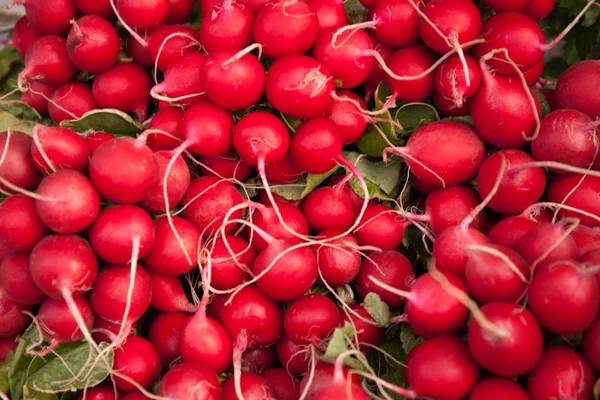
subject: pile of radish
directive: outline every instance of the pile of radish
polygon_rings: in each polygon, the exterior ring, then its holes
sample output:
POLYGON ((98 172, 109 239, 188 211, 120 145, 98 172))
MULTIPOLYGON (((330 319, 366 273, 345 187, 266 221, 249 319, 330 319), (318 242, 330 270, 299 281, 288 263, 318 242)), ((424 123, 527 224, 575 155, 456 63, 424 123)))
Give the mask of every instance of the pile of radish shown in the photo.
POLYGON ((600 300, 600 61, 584 60, 571 65, 555 83, 543 79, 544 57, 597 3, 585 1, 569 26, 556 37, 546 38, 539 23, 554 9, 555 0, 361 0, 359 21, 342 0, 19 0, 27 12, 15 25, 10 42, 24 61, 13 91, 0 99, 0 109, 26 109, 42 118, 35 124, 13 118, 0 135, 0 399, 177 400, 419 399, 450 400, 592 400, 600 395, 600 300), (411 106, 435 116, 409 129, 399 115, 411 106), (123 134, 123 126, 139 127, 137 133, 123 134), (122 124, 112 130, 104 122, 117 119, 122 124), (381 373, 388 367, 402 372, 400 376, 381 373), (382 189, 390 171, 392 191, 382 189))

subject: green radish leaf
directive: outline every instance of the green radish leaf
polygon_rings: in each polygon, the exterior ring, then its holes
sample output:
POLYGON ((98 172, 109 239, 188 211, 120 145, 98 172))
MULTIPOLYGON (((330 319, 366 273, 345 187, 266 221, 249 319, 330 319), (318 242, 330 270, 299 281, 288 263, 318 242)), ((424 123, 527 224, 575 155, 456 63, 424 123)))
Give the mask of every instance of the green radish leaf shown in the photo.
POLYGON ((22 69, 23 65, 22 61, 15 47, 13 46, 5 46, 0 52, 0 81, 3 82, 13 70, 18 70, 22 69))
MULTIPOLYGON (((334 364, 339 355, 343 353, 349 349, 349 344, 352 340, 356 332, 350 322, 346 321, 343 327, 336 328, 329 342, 325 353, 320 358, 325 362, 334 364)), ((364 370, 364 365, 359 361, 349 356, 344 358, 344 364, 351 368, 360 370, 364 370)))
POLYGON ((33 359, 33 358, 26 353, 27 348, 34 342, 40 342, 42 338, 40 332, 35 324, 31 324, 20 338, 8 371, 8 380, 10 388, 11 398, 13 400, 21 400, 23 397, 23 390, 27 377, 27 371, 33 359))
POLYGON ((436 121, 440 119, 438 112, 433 106, 425 103, 410 103, 402 106, 394 112, 394 120, 398 122, 402 127, 399 131, 400 137, 408 136, 413 133, 416 129, 425 124, 431 122, 436 121))
MULTIPOLYGON (((370 198, 394 198, 399 192, 401 178, 405 170, 403 162, 399 157, 392 157, 388 158, 387 162, 370 160, 365 157, 361 157, 357 164, 356 161, 362 154, 355 152, 350 152, 344 151, 343 154, 351 163, 355 164, 357 168, 361 173, 366 182, 369 192, 370 198)), ((364 198, 364 193, 357 179, 354 176, 350 181, 351 188, 360 196, 364 198)))
POLYGON ((372 318, 376 322, 380 325, 384 327, 389 326, 389 322, 391 317, 391 312, 389 306, 384 302, 383 302, 378 294, 372 292, 367 294, 363 301, 362 305, 372 318))
POLYGON ((33 127, 35 126, 35 122, 20 119, 16 117, 10 113, 6 111, 0 111, 0 132, 5 132, 9 129, 31 135, 33 131, 33 127))
POLYGON ((14 351, 10 350, 4 361, 0 363, 0 393, 6 393, 9 391, 10 387, 8 379, 8 375, 11 363, 14 356, 14 351))
POLYGON ((402 348, 405 354, 407 354, 417 345, 425 341, 415 333, 410 325, 406 323, 403 323, 401 329, 400 337, 400 341, 402 344, 402 348))
POLYGON ((444 120, 461 122, 469 125, 474 127, 475 125, 471 116, 469 115, 465 116, 461 116, 444 118, 444 120))
POLYGON ((330 177, 342 168, 338 165, 337 165, 329 171, 323 174, 308 174, 305 179, 306 181, 306 186, 302 193, 300 199, 304 198, 313 191, 317 188, 330 177))
POLYGON ((290 131, 290 132, 295 133, 296 131, 303 122, 303 120, 299 118, 294 117, 284 114, 280 112, 279 114, 281 119, 282 119, 285 124, 290 131))
POLYGON ((23 102, 14 100, 9 100, 0 102, 0 110, 3 111, 8 112, 18 118, 38 122, 42 120, 42 116, 33 108, 27 104, 23 102))
MULTIPOLYGON (((397 335, 390 337, 386 335, 382 340, 378 346, 383 351, 370 351, 367 355, 370 365, 374 367, 377 372, 377 376, 387 382, 400 386, 405 386, 404 377, 404 367, 399 363, 404 362, 406 356, 398 339, 397 335)), ((398 394, 387 391, 389 397, 393 399, 404 400, 406 399, 398 394)), ((370 388, 376 393, 378 393, 377 387, 374 385, 370 388)), ((392 329, 388 327, 388 331, 392 329)))
POLYGON ((75 400, 78 398, 79 394, 78 392, 69 391, 67 392, 63 392, 61 395, 60 400, 75 400))
POLYGON ((84 132, 90 130, 107 132, 115 135, 134 136, 143 130, 143 126, 137 122, 126 113, 112 109, 102 109, 100 110, 93 110, 83 115, 80 119, 74 120, 66 120, 60 123, 61 126, 78 132, 84 132))

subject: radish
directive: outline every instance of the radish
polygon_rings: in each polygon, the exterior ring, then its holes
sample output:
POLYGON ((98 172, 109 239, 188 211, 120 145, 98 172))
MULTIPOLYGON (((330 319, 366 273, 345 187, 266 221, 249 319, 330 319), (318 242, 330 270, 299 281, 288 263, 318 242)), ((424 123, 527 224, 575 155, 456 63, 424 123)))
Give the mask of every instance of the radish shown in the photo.
POLYGON ((182 131, 181 130, 181 123, 183 118, 184 112, 180 109, 176 107, 168 107, 158 111, 152 118, 147 128, 151 131, 156 130, 156 133, 150 133, 147 137, 147 144, 153 151, 166 150, 173 150, 184 140, 182 131), (166 132, 173 137, 162 134, 158 131, 166 132))
POLYGON ((352 226, 354 219, 354 209, 351 202, 341 188, 335 189, 328 187, 323 187, 317 189, 309 194, 304 201, 302 205, 302 210, 312 231, 320 231, 330 229, 340 229, 342 232, 352 226))
POLYGON ((300 395, 299 390, 299 382, 283 368, 272 368, 265 371, 262 375, 265 380, 269 383, 277 399, 282 400, 294 400, 298 399, 300 395))
POLYGON ((276 363, 276 355, 274 346, 270 346, 268 347, 261 347, 248 350, 242 354, 242 372, 249 372, 257 374, 262 374, 267 369, 273 367, 276 363))
POLYGON ((153 32, 149 44, 149 49, 152 59, 159 70, 165 72, 170 65, 179 58, 185 55, 198 51, 200 47, 198 42, 199 38, 198 32, 194 29, 186 25, 168 25, 160 27, 153 32))
POLYGON ((600 307, 600 287, 595 277, 587 273, 583 267, 575 263, 557 261, 547 265, 543 265, 537 268, 528 290, 528 306, 542 326, 552 332, 561 335, 570 335, 580 333, 587 329, 594 320, 600 307))
MULTIPOLYGON (((208 17, 212 11, 216 6, 221 6, 224 0, 194 0, 198 3, 200 3, 200 9, 202 17, 208 17)), ((266 4, 266 0, 260 0, 261 3, 257 8, 245 3, 251 3, 251 0, 241 4, 247 5, 253 10, 251 11, 256 11, 266 4)))
POLYGON ((343 144, 347 145, 352 143, 359 139, 365 131, 369 121, 360 111, 367 108, 363 100, 357 95, 352 92, 344 90, 337 90, 336 96, 343 99, 335 100, 326 116, 337 125, 342 136, 343 144), (353 100, 353 102, 343 101, 344 98, 353 100))
POLYGON ((92 87, 94 98, 100 107, 105 108, 111 108, 126 112, 134 112, 140 122, 146 119, 147 108, 151 100, 150 93, 152 82, 148 72, 142 67, 134 63, 128 62, 118 62, 109 69, 97 75, 93 83, 92 87))
MULTIPOLYGON (((371 69, 368 77, 363 84, 366 90, 365 99, 369 99, 376 90, 378 86, 386 77, 386 72, 380 67, 379 63, 375 63, 371 69)), ((377 52, 386 65, 394 52, 394 49, 383 42, 372 32, 368 32, 373 44, 373 50, 377 52)))
MULTIPOLYGON (((104 319, 100 317, 96 317, 92 329, 92 336, 94 340, 98 343, 103 342, 112 343, 117 337, 120 332, 122 323, 115 323, 104 319)), ((136 325, 137 324, 133 323, 129 332, 125 332, 126 337, 130 337, 135 335, 136 331, 136 325)))
MULTIPOLYGON (((390 58, 387 64, 390 71, 394 74, 403 77, 408 77, 412 79, 397 79, 392 75, 388 73, 386 77, 386 81, 389 87, 396 98, 404 102, 422 102, 433 94, 435 86, 435 75, 432 73, 425 74, 425 72, 433 66, 436 61, 434 54, 426 46, 418 44, 402 48, 394 53, 390 58), (417 78, 412 78, 423 74, 424 76, 417 78)), ((402 0, 407 2, 413 0, 402 0)))
POLYGON ((77 71, 76 67, 72 64, 67 53, 67 47, 65 39, 58 36, 49 35, 42 37, 31 44, 25 56, 25 67, 19 74, 17 83, 19 88, 23 88, 24 81, 36 80, 44 84, 56 86, 68 82, 76 75, 77 71))
POLYGON ((542 59, 533 67, 528 70, 523 71, 523 76, 528 86, 535 86, 539 82, 542 77, 544 70, 544 60, 542 59))
POLYGON ((100 210, 100 198, 91 181, 83 174, 74 170, 66 169, 54 173, 44 178, 37 189, 36 210, 42 223, 56 233, 76 233, 88 228, 95 220, 100 210))
POLYGON ((485 0, 484 2, 489 6, 499 12, 507 12, 512 11, 519 12, 523 11, 527 8, 532 4, 533 0, 512 0, 508 1, 492 0, 485 0))
POLYGON ((153 34, 156 30, 146 31, 141 32, 135 36, 131 35, 127 37, 125 44, 125 48, 128 54, 132 57, 133 61, 142 66, 149 68, 154 67, 154 62, 150 53, 150 51, 147 45, 151 40, 153 34), (137 38, 142 39, 138 42, 137 38))
POLYGON ((329 29, 338 29, 343 27, 348 24, 348 17, 345 10, 343 1, 337 0, 308 0, 307 3, 310 7, 310 9, 316 13, 319 25, 319 34, 320 34, 329 29))
POLYGON ((290 304, 286 310, 284 316, 284 329, 287 336, 295 343, 300 345, 305 344, 311 344, 319 348, 323 347, 322 343, 328 340, 332 335, 334 330, 341 325, 342 321, 339 309, 333 301, 322 295, 314 294, 301 297, 290 304))
POLYGON ((288 374, 303 374, 307 373, 309 369, 310 359, 309 355, 310 353, 308 345, 299 345, 295 343, 288 337, 284 334, 276 343, 276 350, 279 361, 288 374))
MULTIPOLYGON (((276 206, 282 218, 289 230, 285 228, 278 219, 276 211, 272 205, 259 209, 259 212, 253 215, 252 223, 258 228, 262 230, 275 240, 287 240, 291 241, 296 239, 300 236, 307 236, 309 231, 306 219, 300 210, 292 205, 284 203, 280 203, 276 206), (291 234, 296 231, 297 235, 291 234)), ((259 235, 254 235, 252 239, 252 244, 256 250, 261 251, 265 250, 269 244, 264 238, 259 235)))
POLYGON ((36 166, 31 156, 31 149, 33 141, 29 135, 19 132, 2 132, 0 135, 0 170, 0 190, 10 193, 15 193, 15 191, 4 184, 6 180, 15 187, 26 190, 32 190, 36 188, 41 178, 41 175, 36 166))
POLYGON ((59 124, 64 120, 72 120, 81 118, 85 113, 99 108, 94 99, 91 87, 86 83, 74 81, 60 86, 52 92, 48 106, 48 112, 55 123, 59 124))
MULTIPOLYGON (((305 393, 305 399, 310 400, 318 399, 317 395, 324 389, 331 385, 335 375, 335 369, 334 365, 322 362, 319 362, 314 369, 314 374, 305 374, 300 384, 300 393, 305 393)), ((348 384, 351 388, 356 386, 360 387, 360 382, 357 374, 351 374, 351 370, 349 368, 343 367, 340 375, 338 372, 338 383, 340 378, 344 380, 349 379, 352 381, 348 384)), ((332 398, 338 398, 338 395, 332 398)), ((347 385, 346 381, 343 385, 347 385)), ((341 365, 337 362, 336 365, 341 365)), ((364 400, 361 397, 360 400, 364 400)))
POLYGON ((517 244, 516 250, 531 264, 533 268, 540 263, 549 264, 557 260, 572 260, 576 258, 577 254, 577 249, 573 238, 569 234, 574 228, 573 226, 566 228, 567 220, 557 224, 547 223, 541 223, 529 231, 517 244))
MULTIPOLYGON (((40 329, 44 337, 50 341, 50 345, 43 350, 41 354, 47 354, 59 344, 64 344, 75 343, 83 339, 84 336, 80 329, 76 320, 72 314, 69 307, 65 301, 49 298, 42 303, 38 312, 37 318, 40 329)), ((95 317, 94 312, 86 295, 72 299, 87 329, 91 329, 95 317)))
POLYGON ((374 5, 371 19, 375 24, 375 35, 383 42, 389 46, 397 48, 405 47, 416 43, 420 40, 419 27, 419 14, 416 9, 415 4, 420 8, 422 2, 415 2, 412 0, 379 0, 374 5), (412 4, 408 2, 412 1, 412 4))
POLYGON ((181 356, 179 346, 181 331, 186 321, 190 317, 188 313, 180 312, 173 312, 171 313, 160 313, 153 319, 148 332, 148 339, 159 355, 164 366, 168 366, 181 356))
POLYGON ((534 0, 529 6, 524 9, 524 13, 537 21, 541 20, 548 16, 554 7, 555 3, 555 0, 534 0))
MULTIPOLYGON (((454 186, 456 187, 442 188, 433 190, 427 197, 425 203, 425 215, 430 217, 428 222, 435 234, 439 235, 446 229, 457 226, 465 218, 479 205, 479 200, 470 188, 463 186, 454 186)), ((487 220, 486 215, 483 211, 477 215, 471 226, 479 230, 483 228, 487 220)))
POLYGON ((485 147, 483 142, 475 129, 464 123, 453 121, 438 121, 421 126, 412 134, 404 148, 395 147, 385 149, 384 155, 389 152, 396 153, 403 157, 414 175, 426 183, 437 186, 452 186, 467 182, 475 176, 485 157, 485 147), (437 151, 432 151, 433 147, 437 151), (452 157, 448 157, 451 153, 452 157))
POLYGON ((110 22, 101 17, 94 15, 87 15, 73 22, 67 38, 67 46, 69 57, 72 62, 77 68, 90 73, 98 73, 106 70, 116 63, 120 54, 120 41, 117 32, 110 22))
POLYGON ((404 232, 409 223, 398 215, 395 210, 385 205, 368 205, 365 211, 359 225, 353 233, 358 242, 361 246, 373 246, 385 250, 394 250, 399 247, 404 236, 404 232))
POLYGON ((517 383, 509 379, 493 377, 489 377, 481 380, 473 387, 469 396, 469 400, 503 400, 507 399, 516 400, 530 400, 530 398, 525 390, 517 383))
POLYGON ((344 374, 343 367, 336 360, 336 364, 333 378, 330 383, 330 384, 318 391, 314 397, 314 399, 321 400, 325 400, 335 398, 335 399, 354 400, 369 400, 370 398, 365 391, 360 385, 352 384, 344 374))
POLYGON ((115 14, 112 8, 110 0, 75 0, 77 7, 82 14, 87 15, 96 15, 106 19, 111 20, 115 19, 115 14))
MULTIPOLYGON (((452 106, 459 109, 466 105, 465 101, 475 95, 481 84, 482 76, 479 66, 473 57, 464 54, 465 63, 468 73, 468 82, 467 79, 467 74, 461 64, 461 58, 457 55, 452 55, 438 66, 435 71, 435 87, 436 93, 446 101, 451 102, 452 106)), ((469 0, 464 0, 464 2, 472 4, 469 0)))
POLYGON ((149 389, 159 377, 161 370, 161 362, 160 357, 153 345, 147 340, 141 337, 129 337, 121 346, 115 350, 114 357, 114 370, 119 372, 119 376, 115 376, 114 381, 117 387, 126 392, 134 392, 139 389, 122 377, 126 377, 132 380, 145 389, 149 389))
POLYGON ((33 135, 33 143, 31 147, 31 155, 36 166, 41 172, 46 173, 56 172, 57 169, 70 168, 82 172, 86 172, 89 162, 87 145, 84 138, 69 129, 58 127, 48 127, 41 125, 35 125, 33 135))
POLYGON ((25 253, 12 253, 3 259, 0 264, 0 290, 5 297, 22 305, 33 305, 41 303, 46 297, 44 293, 37 287, 32 278, 29 268, 29 254, 25 253))
POLYGON ((595 119, 600 115, 600 96, 594 91, 589 91, 600 78, 600 62, 593 60, 585 60, 574 64, 567 69, 560 77, 557 82, 555 92, 556 99, 561 108, 573 109, 582 112, 595 119))
POLYGON ((433 250, 433 256, 436 262, 436 266, 439 270, 451 272, 464 277, 466 264, 468 259, 467 246, 487 245, 490 241, 484 234, 477 230, 468 226, 464 226, 464 221, 460 225, 445 230, 436 238, 433 250))
POLYGON ((173 367, 163 376, 158 389, 158 395, 167 397, 176 400, 190 400, 190 398, 196 400, 218 400, 222 398, 221 391, 221 385, 218 376, 211 368, 200 363, 192 362, 184 362, 173 367))
MULTIPOLYGON (((557 178, 551 181, 548 190, 548 197, 549 201, 564 204, 588 213, 600 218, 600 204, 596 201, 600 188, 600 177, 592 176, 571 175, 557 178)), ((566 217, 572 217, 579 218, 582 224, 594 227, 600 225, 600 221, 596 218, 584 215, 575 211, 561 210, 559 215, 566 217)))
POLYGON ((116 12, 119 16, 131 29, 140 30, 146 30, 153 29, 166 22, 169 12, 169 0, 110 0, 114 10, 116 2, 116 12))
POLYGON ((254 22, 253 32, 255 42, 261 45, 265 56, 272 59, 276 59, 291 55, 307 53, 317 39, 319 24, 317 16, 307 3, 300 1, 294 1, 269 3, 259 11, 254 22))
POLYGON ((26 0, 21 2, 25 5, 26 18, 33 28, 43 35, 65 35, 69 31, 70 25, 70 21, 76 19, 78 14, 77 8, 73 0, 58 0, 52 4, 49 8, 44 0, 26 0))
POLYGON ((488 236, 492 243, 504 246, 516 250, 519 242, 529 231, 538 225, 537 221, 521 216, 511 216, 513 217, 508 217, 498 222, 489 232, 488 236))
POLYGON ((385 303, 392 308, 402 305, 404 301, 404 297, 392 293, 375 284, 370 278, 373 277, 390 286, 401 291, 408 291, 414 282, 415 276, 413 268, 409 260, 405 256, 398 252, 393 250, 384 250, 380 252, 371 252, 363 259, 361 267, 356 280, 356 286, 360 297, 364 299, 369 293, 377 293, 385 303))
POLYGON ((359 315, 357 317, 352 313, 348 313, 344 316, 344 320, 351 323, 355 330, 355 336, 356 340, 359 344, 361 351, 367 352, 373 348, 373 346, 378 346, 382 340, 384 335, 384 328, 378 325, 363 306, 358 303, 351 303, 347 306, 355 313, 359 315))
MULTIPOLYGON (((174 103, 178 105, 192 105, 206 99, 201 73, 206 57, 203 53, 193 52, 180 57, 174 60, 165 71, 164 79, 161 83, 154 86, 150 92, 153 98, 174 103)), ((183 131, 177 136, 183 138, 183 131)))
POLYGON ((75 235, 49 235, 38 242, 31 252, 29 260, 29 267, 32 279, 40 290, 53 299, 62 299, 66 290, 74 297, 79 297, 89 290, 94 284, 98 268, 96 257, 89 243, 84 239, 75 235))
POLYGON ((113 135, 105 132, 97 131, 90 131, 85 138, 89 152, 91 157, 95 151, 103 144, 108 141, 114 139, 113 135))
POLYGON ((412 388, 412 392, 420 396, 429 397, 442 400, 456 400, 465 398, 477 381, 480 374, 480 369, 470 353, 466 343, 458 338, 447 336, 440 336, 415 346, 408 354, 406 359, 405 380, 412 388))
POLYGON ((13 251, 29 251, 43 238, 49 233, 48 227, 44 226, 37 213, 35 207, 35 201, 25 195, 17 194, 8 197, 0 203, 0 220, 3 222, 0 225, 0 242, 6 245, 13 251))
MULTIPOLYGON (((334 84, 331 73, 322 63, 310 57, 298 55, 292 55, 276 60, 269 70, 266 82, 266 97, 279 112, 298 118, 313 118, 328 112, 333 102, 331 93, 334 89, 334 84)), ((276 39, 281 43, 287 43, 280 38, 276 39)), ((295 4, 305 4, 299 2, 295 4)))
POLYGON ((223 383, 223 400, 236 400, 241 398, 246 399, 277 400, 274 393, 268 382, 262 376, 249 372, 245 372, 241 374, 241 381, 240 383, 241 393, 236 393, 235 385, 233 376, 228 377, 223 383))
POLYGON ((21 97, 20 100, 36 110, 36 111, 42 115, 48 115, 49 98, 56 88, 53 86, 43 84, 36 81, 32 81, 25 84, 25 91, 21 93, 21 97))
POLYGON ((571 232, 571 236, 575 240, 578 251, 578 258, 589 252, 595 249, 600 249, 600 229, 596 229, 583 225, 579 225, 576 229, 571 232))
MULTIPOLYGON (((596 249, 588 252, 582 256, 580 257, 578 261, 580 262, 584 265, 592 266, 596 265, 600 265, 600 248, 596 248, 596 249)), ((596 273, 596 275, 597 280, 599 285, 600 285, 600 272, 596 273)))
MULTIPOLYGON (((302 204, 302 200, 288 200, 283 197, 276 194, 272 192, 273 201, 278 205, 283 203, 291 205, 295 208, 300 209, 302 204)), ((272 204, 271 200, 270 200, 268 195, 265 190, 260 190, 258 196, 259 203, 267 206, 271 206, 272 204)))
POLYGON ((542 332, 533 314, 519 305, 502 302, 495 302, 484 305, 480 310, 491 326, 484 327, 476 319, 470 323, 468 331, 468 342, 471 353, 479 365, 497 375, 505 377, 511 377, 525 374, 534 368, 542 356, 543 344, 542 332))
POLYGON ((232 149, 233 145, 233 120, 230 114, 226 110, 206 100, 191 107, 185 112, 182 124, 182 130, 186 139, 175 152, 176 155, 188 147, 192 152, 204 156, 217 156, 224 155, 232 149))
POLYGON ((183 198, 189 186, 190 180, 190 171, 182 156, 177 156, 166 180, 166 187, 164 187, 166 170, 169 162, 172 157, 172 152, 164 150, 153 153, 158 167, 158 181, 145 197, 139 204, 143 208, 150 213, 157 214, 168 212, 165 208, 164 193, 166 190, 169 201, 169 204, 173 207, 177 206, 183 198))
POLYGON ((11 39, 12 43, 22 59, 24 59, 29 46, 42 36, 33 26, 28 20, 27 16, 22 16, 16 23, 13 29, 11 39))
POLYGON ((123 204, 132 204, 143 200, 156 184, 158 177, 158 167, 156 159, 151 150, 140 141, 127 137, 120 137, 109 141, 100 146, 93 154, 90 160, 89 174, 92 181, 102 196, 111 201, 123 204))
MULTIPOLYGON (((119 396, 123 393, 119 391, 115 393, 116 390, 110 385, 106 384, 102 384, 91 388, 86 388, 85 393, 80 394, 77 398, 77 400, 122 400, 126 398, 126 400, 140 400, 139 398, 133 398, 125 396, 119 396)), ((146 400, 145 396, 141 400, 146 400)))
POLYGON ((188 20, 191 15, 193 10, 194 0, 169 0, 169 13, 166 22, 168 24, 180 24, 184 23, 188 20))
POLYGON ((432 99, 435 106, 441 115, 448 117, 457 117, 470 115, 470 99, 464 100, 462 106, 458 107, 455 105, 453 100, 450 100, 444 97, 439 92, 435 91, 433 94, 432 99))
POLYGON ((594 382, 594 376, 589 366, 582 356, 576 351, 568 347, 562 346, 555 346, 546 349, 539 363, 529 375, 527 379, 527 389, 530 396, 533 400, 564 397, 575 400, 583 400, 592 398, 592 393, 594 382))
POLYGON ((4 362, 6 359, 10 351, 15 351, 17 346, 17 342, 16 337, 12 337, 0 338, 0 362, 4 362))
POLYGON ((591 325, 584 334, 583 338, 582 349, 582 353, 585 358, 592 368, 597 371, 600 371, 600 315, 591 325))
POLYGON ((321 279, 332 287, 345 285, 353 281, 361 269, 361 257, 358 251, 354 250, 358 248, 358 243, 355 237, 351 234, 344 234, 343 230, 336 229, 322 231, 318 234, 317 239, 327 239, 337 237, 337 239, 331 240, 317 248, 317 260, 321 279))
POLYGON ((213 50, 206 58, 202 71, 202 82, 207 97, 217 105, 232 110, 238 110, 250 107, 259 101, 264 92, 266 77, 264 68, 259 60, 254 55, 246 53, 250 48, 237 52, 236 50, 224 49, 213 50), (236 96, 226 95, 232 91, 236 91, 236 96))
POLYGON ((154 271, 162 274, 177 275, 185 274, 194 268, 197 264, 197 256, 199 248, 203 248, 199 230, 190 222, 180 217, 172 217, 172 221, 175 231, 169 226, 169 222, 166 217, 160 217, 154 220, 154 225, 155 239, 151 249, 146 255, 143 260, 146 265, 154 271))
POLYGON ((222 156, 201 156, 198 158, 201 164, 198 165, 203 175, 212 176, 218 176, 227 179, 235 179, 239 181, 244 181, 249 177, 253 170, 251 165, 242 160, 240 160, 238 156, 230 152, 222 156))
POLYGON ((176 276, 157 273, 152 271, 148 271, 152 286, 152 296, 150 306, 161 312, 172 312, 183 311, 191 313, 195 312, 198 307, 190 303, 186 296, 180 279, 176 276))
POLYGON ((249 271, 251 271, 256 257, 256 253, 247 241, 241 237, 226 235, 215 238, 213 243, 211 243, 210 261, 211 271, 211 285, 218 290, 226 290, 235 288, 247 281, 251 279, 249 271))
POLYGON ((24 311, 31 312, 31 306, 25 306, 14 302, 5 297, 1 292, 0 294, 0 338, 14 337, 24 331, 30 322, 30 318, 24 311))
POLYGON ((206 51, 211 54, 216 50, 230 50, 234 53, 252 44, 253 40, 253 28, 255 16, 252 10, 246 7, 240 2, 232 0, 227 0, 217 5, 208 13, 204 17, 200 26, 200 40, 206 51))

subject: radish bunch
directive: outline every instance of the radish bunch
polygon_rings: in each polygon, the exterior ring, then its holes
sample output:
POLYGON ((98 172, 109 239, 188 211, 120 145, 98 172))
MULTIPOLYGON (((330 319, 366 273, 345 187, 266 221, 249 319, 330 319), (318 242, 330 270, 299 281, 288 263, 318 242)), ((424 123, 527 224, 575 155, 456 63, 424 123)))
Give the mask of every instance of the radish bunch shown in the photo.
MULTIPOLYGON (((600 81, 600 61, 586 60, 571 65, 554 84, 542 79, 544 53, 558 44, 593 4, 589 1, 567 29, 548 44, 538 22, 552 12, 554 0, 485 0, 486 14, 471 0, 363 0, 362 20, 351 24, 342 0, 59 0, 50 7, 42 0, 20 0, 27 14, 16 24, 11 42, 25 62, 16 82, 22 103, 53 122, 0 132, 0 291, 0 360, 9 359, 30 323, 40 331, 40 340, 26 347, 28 358, 52 356, 82 341, 112 354, 106 378, 77 393, 80 399, 256 400, 422 398, 441 400, 481 399, 590 400, 600 369, 600 100, 595 83, 600 81), (135 137, 89 127, 90 114, 117 116, 141 129, 135 137), (419 117, 412 130, 400 116, 409 105, 435 113, 434 121, 419 117), (403 169, 393 180, 394 191, 383 190, 388 173, 370 171, 364 164, 403 169), (373 154, 354 156, 373 132, 379 147, 373 154), (377 374, 391 367, 402 369, 404 381, 377 374), (389 353, 391 347, 405 353, 402 367, 389 353)), ((107 362, 102 352, 87 363, 107 362)))

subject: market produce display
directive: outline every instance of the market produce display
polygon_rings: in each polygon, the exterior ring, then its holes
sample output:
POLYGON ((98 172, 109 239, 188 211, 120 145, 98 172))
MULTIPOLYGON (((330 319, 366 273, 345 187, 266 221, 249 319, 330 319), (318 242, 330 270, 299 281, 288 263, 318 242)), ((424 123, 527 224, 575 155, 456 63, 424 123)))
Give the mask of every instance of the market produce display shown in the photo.
POLYGON ((17 0, 26 9, 0 53, 0 399, 75 400, 335 400, 396 399, 473 400, 600 400, 600 61, 595 60, 600 4, 583 0, 291 0, 17 0))

